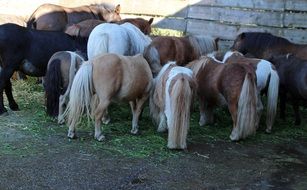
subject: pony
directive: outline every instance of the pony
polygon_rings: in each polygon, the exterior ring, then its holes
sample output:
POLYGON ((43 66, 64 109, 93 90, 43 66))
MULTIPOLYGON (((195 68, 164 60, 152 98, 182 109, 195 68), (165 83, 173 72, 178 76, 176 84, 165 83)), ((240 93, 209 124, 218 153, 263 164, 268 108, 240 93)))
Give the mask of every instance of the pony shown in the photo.
POLYGON ((71 89, 68 105, 65 112, 68 114, 68 123, 69 127, 68 134, 68 138, 76 138, 75 127, 79 119, 83 112, 85 112, 89 118, 91 111, 94 115, 95 121, 95 139, 101 141, 105 138, 101 130, 101 122, 108 123, 109 119, 107 115, 107 109, 112 100, 129 102, 133 116, 131 134, 138 134, 138 120, 145 102, 148 98, 152 85, 152 75, 148 64, 141 54, 138 54, 134 56, 125 56, 109 53, 111 54, 102 54, 88 61, 84 62, 76 74, 71 89))
POLYGON ((246 64, 223 64, 216 62, 208 56, 204 56, 199 59, 191 62, 186 66, 192 69, 197 82, 197 93, 199 98, 200 110, 200 120, 199 122, 200 126, 207 124, 213 123, 213 109, 220 105, 227 105, 233 121, 233 128, 230 137, 231 141, 237 141, 246 137, 256 132, 256 121, 257 115, 256 106, 257 100, 256 75, 253 67, 246 64))
POLYGON ((64 51, 60 51, 53 54, 49 60, 45 77, 43 79, 43 84, 45 89, 47 114, 54 117, 58 116, 58 123, 63 125, 64 121, 63 111, 65 110, 65 106, 67 105, 72 82, 77 71, 81 65, 85 60, 85 56, 80 52, 64 51))
MULTIPOLYGON (((105 23, 105 21, 94 19, 88 19, 72 25, 66 28, 65 33, 70 34, 68 35, 74 36, 89 37, 89 36, 91 32, 96 26, 100 24, 105 23)), ((130 22, 131 23, 140 29, 145 35, 149 35, 151 31, 151 25, 153 21, 153 18, 147 21, 147 20, 140 18, 131 18, 127 19, 122 19, 121 21, 115 22, 113 22, 111 23, 122 24, 126 22, 130 22)))
POLYGON ((280 96, 280 117, 285 120, 285 112, 286 102, 289 96, 294 111, 295 117, 295 125, 300 125, 301 121, 299 110, 299 105, 303 105, 307 106, 307 61, 294 56, 295 55, 273 55, 269 60, 274 64, 277 70, 278 74, 280 78, 280 88, 279 92, 280 96))
POLYGON ((158 132, 162 132, 168 129, 168 142, 167 147, 171 149, 184 149, 187 147, 186 140, 189 127, 190 114, 190 110, 192 102, 195 87, 196 87, 192 71, 188 68, 177 66, 175 62, 169 62, 163 66, 157 77, 154 79, 154 83, 150 97, 150 113, 154 120, 154 122, 158 124, 158 132))
POLYGON ((88 58, 89 60, 98 55, 102 53, 114 53, 127 56, 131 55, 135 55, 139 53, 143 53, 146 46, 150 45, 151 38, 141 32, 139 28, 132 24, 128 22, 120 25, 112 23, 104 23, 97 26, 93 29, 89 37, 88 42, 87 48, 88 54, 88 58))
POLYGON ((286 54, 290 53, 302 59, 307 59, 307 44, 297 44, 293 43, 286 39, 281 37, 275 36, 269 33, 257 32, 243 32, 237 36, 231 49, 236 50, 244 54, 250 53, 256 57, 256 58, 267 59, 271 58, 272 55, 277 54, 286 54))
POLYGON ((183 66, 189 62, 199 58, 202 55, 218 50, 218 38, 214 39, 214 38, 208 36, 194 35, 188 35, 190 36, 180 37, 160 36, 154 38, 151 43, 146 49, 144 53, 144 57, 149 63, 153 73, 156 76, 159 72, 164 64, 165 64, 169 61, 175 61, 178 66, 183 66))
MULTIPOLYGON (((275 117, 276 113, 278 99, 279 81, 279 77, 275 67, 271 62, 261 59, 251 58, 247 58, 243 56, 240 52, 231 50, 226 52, 221 63, 225 63, 230 64, 234 63, 245 64, 249 64, 255 68, 256 75, 257 81, 256 80, 257 86, 257 92, 258 98, 257 109, 258 115, 257 122, 257 126, 259 123, 261 114, 263 107, 260 96, 262 92, 267 90, 267 98, 268 96, 267 105, 267 109, 266 126, 267 124, 266 132, 269 133, 271 132, 275 117)), ((211 56, 213 55, 208 55, 211 56)))
POLYGON ((86 5, 78 7, 71 8, 65 7, 59 5, 51 4, 43 4, 34 11, 30 17, 27 22, 27 27, 39 30, 58 31, 64 31, 67 25, 75 24, 83 20, 90 19, 96 19, 103 20, 108 22, 121 20, 120 14, 120 5, 117 5, 114 10, 110 9, 106 4, 102 4, 86 5))
POLYGON ((76 37, 72 37, 62 32, 46 31, 33 30, 14 24, 10 23, 1 25, 0 26, 0 49, 1 65, 2 69, 0 73, 0 115, 7 111, 4 107, 3 102, 3 90, 5 89, 7 96, 8 94, 9 105, 12 110, 18 110, 18 106, 11 94, 11 83, 9 79, 13 75, 14 71, 21 71, 27 75, 39 77, 44 76, 47 68, 48 61, 53 54, 58 51, 68 50, 73 51, 79 50, 83 52, 86 52, 87 39, 76 37))

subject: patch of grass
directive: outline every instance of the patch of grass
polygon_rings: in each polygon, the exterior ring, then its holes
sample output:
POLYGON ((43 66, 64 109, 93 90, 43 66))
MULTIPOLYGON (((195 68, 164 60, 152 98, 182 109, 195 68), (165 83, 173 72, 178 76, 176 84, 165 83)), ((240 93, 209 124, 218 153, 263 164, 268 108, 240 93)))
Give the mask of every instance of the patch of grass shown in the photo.
MULTIPOLYGON (((94 129, 93 124, 88 125, 85 116, 77 128, 77 134, 79 138, 75 140, 71 140, 66 137, 67 131, 67 126, 62 127, 58 126, 55 120, 47 116, 45 112, 43 87, 37 83, 35 78, 31 78, 26 81, 13 81, 14 96, 22 111, 14 112, 10 111, 8 116, 4 117, 0 117, 0 142, 3 146, 0 147, 0 155, 6 154, 18 156, 40 154, 45 151, 65 152, 66 149, 75 149, 83 151, 108 153, 114 155, 120 155, 135 158, 143 158, 155 156, 162 160, 171 157, 183 154, 183 152, 177 151, 171 151, 166 148, 167 140, 167 133, 156 133, 156 126, 154 126, 149 115, 148 105, 146 105, 141 119, 139 124, 140 128, 140 135, 130 135, 132 115, 128 103, 113 103, 108 110, 111 117, 111 123, 107 125, 103 125, 103 130, 107 139, 103 142, 98 142, 93 138, 94 134, 94 129)), ((274 125, 272 134, 265 134, 265 112, 264 110, 259 129, 256 134, 238 143, 245 144, 254 144, 269 143, 274 144, 282 142, 288 142, 303 138, 307 138, 307 129, 306 118, 307 112, 306 108, 301 110, 301 113, 303 121, 301 126, 294 126, 293 121, 293 111, 289 105, 287 108, 287 121, 282 121, 277 117, 274 125)), ((232 120, 226 108, 219 108, 215 110, 215 124, 202 127, 198 126, 199 115, 196 101, 195 109, 191 116, 190 130, 188 136, 188 144, 194 144, 213 143, 217 141, 222 141, 231 143, 229 137, 232 127, 232 120)), ((6 106, 8 101, 5 101, 6 106)))
POLYGON ((157 28, 153 27, 151 33, 151 35, 156 36, 175 36, 180 37, 184 36, 184 32, 183 31, 168 29, 157 28))

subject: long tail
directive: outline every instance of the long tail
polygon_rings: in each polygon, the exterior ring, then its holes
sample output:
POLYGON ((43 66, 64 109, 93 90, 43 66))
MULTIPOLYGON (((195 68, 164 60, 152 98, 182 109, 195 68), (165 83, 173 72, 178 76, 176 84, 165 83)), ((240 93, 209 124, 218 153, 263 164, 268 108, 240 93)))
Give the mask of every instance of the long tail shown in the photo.
MULTIPOLYGON (((169 98, 170 103, 165 105, 170 107, 165 109, 170 111, 170 114, 166 114, 167 118, 168 128, 168 148, 173 149, 184 149, 187 147, 186 140, 189 127, 190 119, 190 111, 192 100, 193 93, 188 80, 186 80, 182 77, 175 82, 173 87, 169 95, 170 99, 169 98)), ((166 100, 167 102, 167 97, 166 100)))
POLYGON ((90 110, 91 100, 93 96, 94 92, 93 90, 92 73, 92 68, 93 66, 91 62, 84 62, 81 67, 76 74, 71 88, 68 105, 65 111, 66 112, 68 113, 68 125, 75 127, 75 126, 84 112, 86 111, 88 118, 90 117, 90 110))
POLYGON ((59 98, 62 93, 61 89, 63 85, 63 81, 62 81, 60 65, 61 65, 61 61, 58 59, 54 59, 49 63, 47 71, 45 77, 45 82, 46 100, 47 114, 54 117, 58 115, 59 103, 59 98))
POLYGON ((270 132, 275 118, 277 106, 278 99, 279 83, 279 77, 276 71, 275 70, 271 70, 270 83, 269 81, 268 91, 267 110, 267 114, 266 123, 268 127, 267 128, 267 132, 270 132))
POLYGON ((252 134, 256 132, 256 124, 257 112, 256 108, 257 96, 257 90, 256 85, 251 73, 247 73, 244 80, 241 91, 240 96, 238 103, 238 109, 237 118, 236 129, 237 135, 236 135, 232 133, 230 137, 232 141, 233 140, 238 140, 242 138, 243 139, 252 134))
POLYGON ((154 46, 150 45, 145 49, 144 53, 144 57, 147 61, 148 62, 153 74, 155 75, 153 76, 156 76, 162 68, 162 66, 160 62, 160 56, 157 50, 154 46))
MULTIPOLYGON (((102 53, 108 53, 109 51, 109 38, 108 34, 105 33, 101 34, 91 33, 91 35, 89 36, 87 48, 88 56, 88 60, 90 60, 96 56, 102 53)), ((116 43, 115 41, 114 43, 116 43)))

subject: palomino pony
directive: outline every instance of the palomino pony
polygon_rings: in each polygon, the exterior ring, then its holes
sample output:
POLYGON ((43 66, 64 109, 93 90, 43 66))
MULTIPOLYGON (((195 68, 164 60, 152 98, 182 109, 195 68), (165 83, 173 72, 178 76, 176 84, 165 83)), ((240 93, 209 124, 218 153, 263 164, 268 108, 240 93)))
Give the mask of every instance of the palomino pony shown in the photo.
POLYGON ((276 56, 272 56, 269 60, 275 65, 280 78, 280 114, 281 118, 285 119, 285 111, 287 96, 290 95, 290 101, 292 101, 292 105, 295 115, 295 124, 298 125, 301 123, 301 120, 299 112, 299 106, 303 105, 307 106, 307 61, 296 57, 292 55, 280 55, 276 56))
POLYGON ((257 107, 258 116, 257 121, 257 125, 258 125, 263 107, 260 96, 262 91, 267 90, 267 98, 268 96, 267 105, 267 109, 266 126, 267 124, 266 133, 270 133, 273 125, 276 113, 278 98, 279 81, 279 77, 277 72, 273 64, 268 61, 261 59, 251 58, 247 58, 243 56, 240 52, 234 51, 227 51, 221 63, 226 63, 230 64, 234 63, 245 64, 249 64, 254 67, 256 71, 257 83, 258 100, 257 107))
MULTIPOLYGON (((70 34, 68 35, 74 36, 89 37, 90 34, 95 27, 100 24, 105 23, 105 21, 94 19, 88 19, 72 25, 66 28, 65 33, 70 34)), ((151 25, 153 21, 153 18, 147 21, 147 20, 140 18, 132 18, 128 19, 124 19, 120 21, 116 22, 112 22, 118 24, 122 24, 126 22, 130 22, 131 23, 140 29, 145 35, 149 35, 151 31, 151 25)))
POLYGON ((128 22, 120 25, 112 23, 104 23, 99 25, 94 28, 89 37, 88 42, 87 48, 88 52, 88 58, 89 60, 98 55, 102 53, 115 53, 121 55, 135 55, 139 53, 143 53, 145 48, 150 44, 151 40, 148 36, 143 34, 136 26, 128 22))
POLYGON ((133 116, 131 134, 138 134, 138 120, 144 104, 148 97, 152 86, 152 75, 148 64, 141 54, 133 56, 124 56, 113 54, 102 54, 82 64, 75 77, 72 85, 69 102, 67 108, 69 129, 68 134, 68 138, 75 138, 75 127, 84 110, 88 116, 93 112, 95 117, 95 139, 101 142, 104 138, 101 129, 101 121, 108 124, 107 109, 112 100, 123 101, 129 101, 133 116), (97 95, 96 101, 92 101, 94 93, 97 95), (91 101, 97 103, 92 103, 91 107, 91 101))
POLYGON ((39 30, 58 31, 64 31, 67 25, 74 24, 87 19, 96 19, 103 20, 108 22, 121 20, 120 14, 120 5, 117 5, 114 10, 111 9, 105 4, 86 5, 78 7, 71 8, 65 7, 59 5, 51 4, 43 4, 36 9, 32 14, 27 23, 27 27, 39 30))
POLYGON ((297 44, 293 43, 286 39, 281 37, 275 36, 269 33, 255 32, 244 32, 237 36, 231 49, 236 50, 244 54, 251 53, 254 57, 268 60, 272 55, 281 54, 286 54, 290 53, 302 59, 307 59, 307 44, 303 45, 304 44, 297 44))
POLYGON ((206 36, 194 35, 196 36, 190 35, 191 36, 180 37, 176 37, 162 36, 154 38, 151 43, 146 49, 144 53, 144 57, 149 63, 154 75, 157 75, 161 69, 163 65, 170 61, 175 61, 177 65, 182 66, 198 58, 202 55, 218 50, 218 40, 211 37, 206 36))
POLYGON ((8 94, 9 105, 12 110, 18 110, 18 106, 11 95, 11 83, 9 79, 13 75, 14 71, 21 71, 25 74, 32 76, 40 77, 44 76, 47 68, 48 61, 55 52, 64 50, 71 51, 79 50, 83 52, 86 52, 87 39, 76 37, 72 37, 62 32, 46 31, 42 31, 30 29, 14 24, 4 24, 0 26, 0 49, 1 65, 2 69, 0 73, 0 115, 6 112, 3 103, 3 90, 5 89, 7 96, 8 94))
POLYGON ((233 125, 233 129, 230 138, 233 142, 242 139, 256 132, 256 125, 257 113, 256 109, 257 99, 256 77, 254 69, 250 65, 244 64, 221 64, 208 57, 201 57, 200 59, 189 63, 187 67, 191 68, 196 77, 197 87, 197 92, 199 97, 200 111, 200 120, 199 124, 202 126, 213 122, 213 109, 217 106, 226 104, 232 117, 233 125))
POLYGON ((64 121, 63 112, 68 102, 69 95, 71 87, 75 74, 85 59, 81 52, 59 51, 52 55, 48 63, 46 74, 44 78, 44 84, 46 96, 46 100, 47 114, 54 117, 58 116, 58 123, 63 125, 64 121))
POLYGON ((194 81, 193 72, 189 69, 184 67, 176 66, 176 62, 170 62, 164 65, 158 75, 155 79, 154 86, 150 98, 150 112, 154 120, 158 125, 158 132, 162 132, 168 129, 168 142, 167 146, 171 149, 184 149, 187 147, 186 143, 186 139, 189 127, 190 113, 191 104, 192 104, 193 93, 196 86, 194 81))

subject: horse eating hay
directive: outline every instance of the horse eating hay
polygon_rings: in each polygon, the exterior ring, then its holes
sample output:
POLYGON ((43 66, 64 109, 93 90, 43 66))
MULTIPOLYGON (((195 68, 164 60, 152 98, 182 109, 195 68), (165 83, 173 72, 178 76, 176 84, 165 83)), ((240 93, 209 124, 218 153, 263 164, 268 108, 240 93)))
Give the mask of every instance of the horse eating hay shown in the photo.
POLYGON ((154 120, 158 125, 158 131, 162 132, 168 129, 168 142, 167 146, 171 149, 184 149, 187 147, 186 143, 186 139, 189 127, 190 113, 191 103, 192 105, 193 92, 195 88, 195 83, 192 71, 187 68, 176 66, 175 62, 170 62, 162 67, 162 68, 155 80, 154 86, 150 98, 150 112, 154 120))
POLYGON ((69 126, 68 135, 69 138, 75 138, 75 127, 82 113, 85 112, 89 117, 91 110, 94 114, 95 122, 95 139, 101 141, 105 138, 101 130, 101 121, 107 122, 107 109, 112 100, 123 101, 129 101, 133 116, 131 134, 138 134, 138 120, 144 104, 148 97, 152 84, 152 74, 147 62, 140 54, 133 56, 124 56, 113 54, 102 54, 89 61, 83 63, 81 67, 78 71, 75 77, 71 88, 70 99, 66 111, 65 111, 68 115, 68 122, 69 126), (99 100, 91 105, 95 93, 98 99, 99 100))
POLYGON ((51 4, 43 4, 36 9, 32 14, 27 23, 27 27, 39 30, 58 31, 64 31, 67 25, 75 24, 84 20, 89 19, 96 19, 103 20, 108 22, 121 20, 120 14, 120 5, 117 5, 113 11, 105 4, 86 5, 78 7, 71 8, 65 7, 59 5, 51 4))
POLYGON ((125 23, 120 25, 112 23, 104 23, 95 27, 89 36, 87 49, 88 51, 88 58, 89 60, 102 53, 115 53, 121 55, 135 55, 139 53, 143 53, 146 46, 150 44, 151 40, 148 36, 143 34, 137 27, 130 23, 125 23))
POLYGON ((46 74, 44 78, 44 84, 46 96, 46 100, 47 114, 51 116, 58 116, 58 123, 63 125, 64 121, 63 112, 65 109, 65 105, 67 105, 70 91, 73 79, 77 71, 85 59, 81 52, 59 51, 52 55, 48 63, 46 74))
POLYGON ((256 123, 257 113, 256 108, 257 98, 256 77, 254 69, 250 65, 240 64, 221 64, 208 57, 201 57, 200 59, 189 63, 187 67, 192 69, 196 78, 197 88, 197 92, 199 97, 200 111, 200 121, 199 123, 201 126, 213 122, 213 109, 217 106, 226 104, 227 105, 233 121, 233 129, 230 138, 233 142, 242 139, 256 132, 256 123))
POLYGON ((218 38, 215 39, 209 36, 195 35, 188 35, 190 36, 180 37, 160 36, 154 38, 151 43, 146 49, 143 55, 150 65, 154 76, 158 74, 161 69, 163 65, 170 61, 175 61, 177 65, 182 66, 194 60, 199 58, 201 56, 214 51, 218 51, 218 38))

